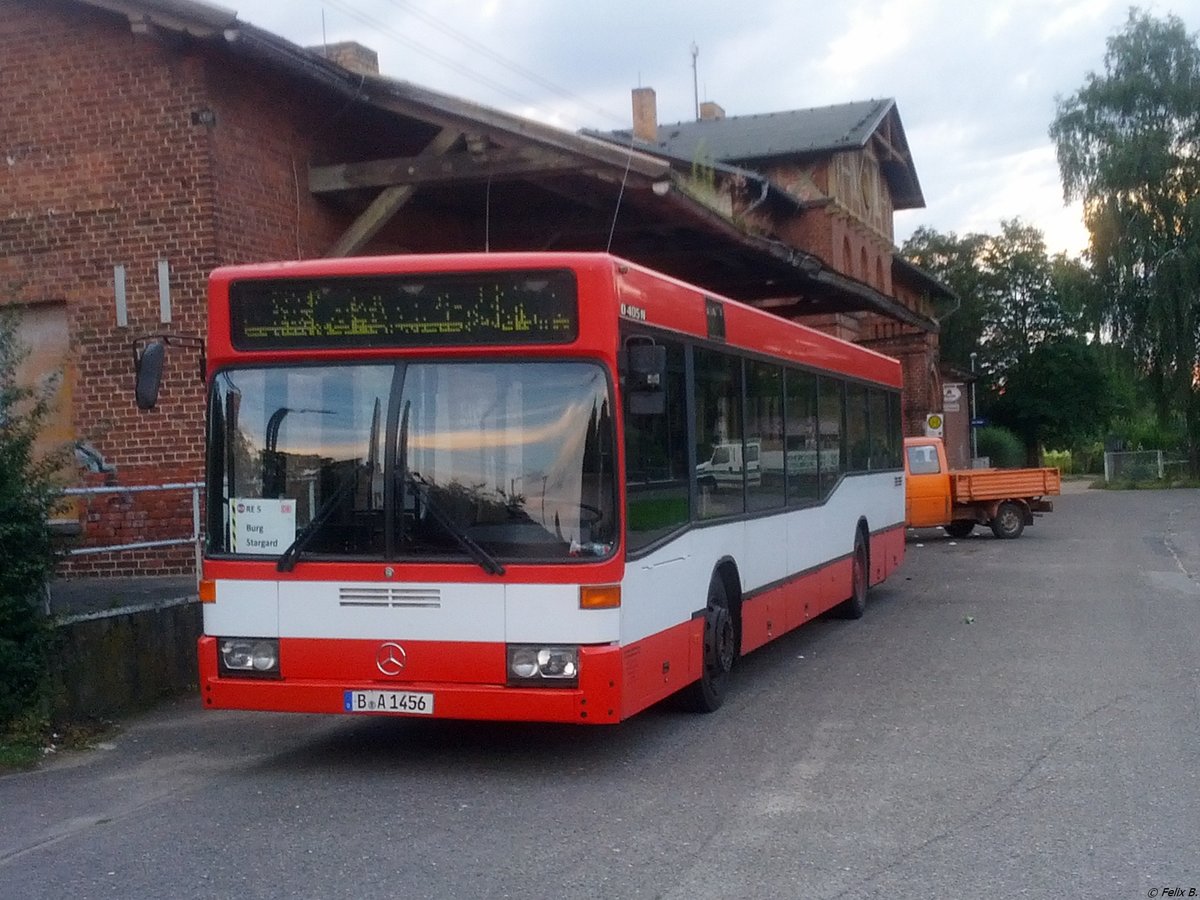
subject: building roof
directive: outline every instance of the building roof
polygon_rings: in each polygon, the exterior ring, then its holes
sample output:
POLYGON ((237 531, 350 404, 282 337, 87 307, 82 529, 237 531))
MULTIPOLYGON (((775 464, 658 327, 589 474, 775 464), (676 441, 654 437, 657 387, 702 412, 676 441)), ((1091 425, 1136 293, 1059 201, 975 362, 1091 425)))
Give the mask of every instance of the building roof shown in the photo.
POLYGON ((756 170, 763 161, 796 157, 803 158, 863 149, 875 138, 882 144, 881 163, 897 209, 920 208, 925 204, 894 99, 882 98, 814 108, 691 121, 658 126, 656 141, 650 142, 633 139, 629 129, 607 132, 584 132, 690 164, 698 162, 719 162, 756 170))
MULTIPOLYGON (((442 160, 450 174, 411 175, 428 157, 403 156, 370 162, 310 167, 310 188, 370 216, 378 190, 390 185, 437 186, 421 195, 453 211, 485 209, 486 201, 511 193, 513 208, 525 209, 529 220, 508 222, 510 241, 530 240, 531 227, 546 224, 537 218, 577 221, 577 228, 558 235, 542 249, 607 250, 748 303, 764 297, 794 296, 799 314, 868 309, 922 329, 936 331, 936 322, 865 284, 829 268, 815 256, 765 236, 751 234, 724 211, 688 190, 687 166, 650 146, 635 146, 596 134, 577 134, 391 78, 351 71, 321 55, 241 20, 227 9, 197 0, 75 0, 126 17, 135 32, 170 31, 223 52, 253 60, 424 129, 430 134, 457 134, 456 149, 442 160)), ((759 174, 740 172, 764 201, 791 204, 795 201, 759 174)))
POLYGON ((855 102, 817 108, 729 117, 659 126, 656 148, 671 156, 691 159, 698 147, 717 161, 742 163, 765 158, 858 149, 865 145, 888 111, 895 104, 892 99, 855 102))

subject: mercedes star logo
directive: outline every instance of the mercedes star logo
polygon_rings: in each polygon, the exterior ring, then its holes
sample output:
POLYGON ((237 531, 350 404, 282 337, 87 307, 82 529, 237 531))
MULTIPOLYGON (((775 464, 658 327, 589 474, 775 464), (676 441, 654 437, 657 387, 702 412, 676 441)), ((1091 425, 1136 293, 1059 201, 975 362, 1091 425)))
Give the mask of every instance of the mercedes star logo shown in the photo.
POLYGON ((396 642, 387 642, 380 645, 376 655, 376 664, 381 673, 391 677, 398 676, 405 667, 406 657, 405 650, 396 642))

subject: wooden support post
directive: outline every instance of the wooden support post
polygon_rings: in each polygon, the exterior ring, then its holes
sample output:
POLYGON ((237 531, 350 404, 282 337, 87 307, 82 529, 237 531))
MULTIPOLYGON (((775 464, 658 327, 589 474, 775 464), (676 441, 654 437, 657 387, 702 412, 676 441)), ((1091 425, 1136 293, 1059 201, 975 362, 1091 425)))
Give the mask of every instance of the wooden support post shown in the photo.
MULTIPOLYGON (((368 207, 351 225, 326 255, 330 257, 344 257, 356 254, 375 236, 414 195, 416 188, 411 185, 395 185, 384 189, 368 207)), ((455 129, 448 128, 440 131, 420 154, 421 158, 437 157, 446 154, 461 136, 461 132, 455 129)))

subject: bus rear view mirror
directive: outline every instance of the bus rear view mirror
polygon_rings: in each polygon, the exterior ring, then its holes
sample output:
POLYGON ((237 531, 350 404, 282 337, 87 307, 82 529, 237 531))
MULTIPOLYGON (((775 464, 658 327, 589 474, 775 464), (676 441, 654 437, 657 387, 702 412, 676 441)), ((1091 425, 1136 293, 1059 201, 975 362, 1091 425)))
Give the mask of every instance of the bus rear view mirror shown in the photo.
POLYGON ((160 389, 167 344, 198 349, 198 374, 202 383, 206 378, 206 353, 203 338, 184 335, 158 334, 138 338, 132 344, 135 372, 135 397, 139 410, 150 410, 156 405, 160 389))
POLYGON ((636 415, 656 415, 665 413, 666 346, 651 344, 635 344, 628 347, 628 360, 625 384, 629 399, 629 413, 636 415))
POLYGON ((164 361, 166 344, 162 339, 155 339, 148 342, 140 353, 135 352, 135 397, 138 408, 142 410, 150 410, 156 405, 160 388, 164 361))

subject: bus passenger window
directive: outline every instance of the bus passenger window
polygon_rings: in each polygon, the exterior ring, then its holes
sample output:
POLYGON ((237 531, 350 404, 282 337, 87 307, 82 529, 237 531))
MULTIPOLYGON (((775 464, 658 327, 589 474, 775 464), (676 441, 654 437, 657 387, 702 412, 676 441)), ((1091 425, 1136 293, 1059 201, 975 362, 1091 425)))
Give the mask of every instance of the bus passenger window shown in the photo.
POLYGON ((893 450, 893 441, 888 410, 888 394, 878 389, 869 389, 868 396, 870 440, 869 466, 872 472, 896 467, 896 455, 893 450))
POLYGON ((817 423, 817 379, 814 374, 789 369, 786 374, 787 402, 786 408, 785 469, 787 484, 787 500, 789 505, 804 505, 816 502, 820 496, 818 477, 818 465, 819 443, 817 423))
POLYGON ((819 476, 822 500, 827 498, 832 492, 845 469, 846 454, 843 427, 843 383, 835 378, 820 377, 818 384, 818 408, 819 476))
POLYGON ((703 519, 742 513, 744 509, 744 480, 747 464, 743 442, 742 411, 742 359, 717 351, 697 349, 694 356, 695 392, 696 477, 699 499, 698 517, 703 519))
POLYGON ((751 511, 778 508, 784 506, 784 444, 783 371, 780 367, 758 362, 747 362, 746 455, 746 476, 748 507, 751 511))
POLYGON ((676 343, 659 341, 667 350, 666 402, 664 414, 625 416, 626 493, 627 550, 636 551, 671 533, 689 522, 689 482, 687 464, 687 432, 683 346, 676 343))
POLYGON ((850 456, 849 471, 865 471, 869 468, 870 454, 870 437, 868 429, 868 396, 866 387, 856 384, 849 384, 846 388, 846 426, 847 442, 850 456))

